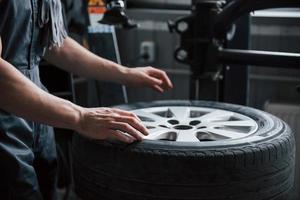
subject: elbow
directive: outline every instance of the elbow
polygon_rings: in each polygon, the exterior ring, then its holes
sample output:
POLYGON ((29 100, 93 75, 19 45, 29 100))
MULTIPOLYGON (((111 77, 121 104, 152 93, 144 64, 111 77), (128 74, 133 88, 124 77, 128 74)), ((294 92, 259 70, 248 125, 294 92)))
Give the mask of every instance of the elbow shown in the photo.
POLYGON ((46 60, 51 62, 52 60, 57 58, 58 56, 63 55, 66 50, 66 46, 68 46, 67 42, 68 38, 68 36, 64 41, 61 47, 57 46, 51 48, 47 48, 45 53, 43 57, 46 60))

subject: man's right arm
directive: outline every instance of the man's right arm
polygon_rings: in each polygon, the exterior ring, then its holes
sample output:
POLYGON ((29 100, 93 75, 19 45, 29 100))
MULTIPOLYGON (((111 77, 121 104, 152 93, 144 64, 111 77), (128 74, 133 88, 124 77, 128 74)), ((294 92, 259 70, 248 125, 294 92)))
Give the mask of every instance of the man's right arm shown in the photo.
MULTIPOLYGON (((137 117, 131 113, 115 109, 103 108, 90 109, 81 107, 74 104, 69 101, 56 97, 43 91, 21 73, 13 66, 0 57, 0 92, 1 90, 0 105, 1 109, 20 117, 33 121, 46 124, 57 127, 75 130, 88 137, 96 139, 106 139, 112 137, 116 138, 125 142, 132 142, 136 139, 141 140, 143 136, 147 131, 145 127, 139 122, 137 117), (120 131, 126 132, 132 136, 125 135, 120 131)), ((0 42, 0 50, 3 48, 0 42)))
POLYGON ((53 96, 45 92, 39 88, 16 69, 12 65, 1 58, 0 59, 0 89, 1 93, 0 104, 0 108, 8 112, 24 118, 30 120, 38 122, 47 122, 47 124, 59 127, 66 128, 71 128, 79 122, 81 108, 69 102, 59 98, 53 96), (56 120, 59 118, 61 120, 56 120))

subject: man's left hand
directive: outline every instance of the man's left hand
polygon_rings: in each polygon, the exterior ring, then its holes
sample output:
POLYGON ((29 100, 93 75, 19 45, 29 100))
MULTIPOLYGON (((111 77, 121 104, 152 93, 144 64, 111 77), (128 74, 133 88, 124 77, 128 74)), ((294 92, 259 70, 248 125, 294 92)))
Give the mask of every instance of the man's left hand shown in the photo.
POLYGON ((173 85, 168 76, 164 71, 151 67, 141 67, 137 68, 126 68, 128 69, 124 77, 124 84, 128 86, 149 87, 161 93, 165 91, 173 88, 173 85))

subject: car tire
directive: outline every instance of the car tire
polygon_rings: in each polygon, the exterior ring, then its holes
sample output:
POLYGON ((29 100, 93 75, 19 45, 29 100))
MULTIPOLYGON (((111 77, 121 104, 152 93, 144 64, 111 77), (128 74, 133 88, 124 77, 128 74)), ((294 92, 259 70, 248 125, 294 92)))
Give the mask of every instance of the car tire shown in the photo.
POLYGON ((105 200, 287 200, 294 182, 295 144, 293 134, 288 125, 281 120, 267 113, 252 108, 236 105, 222 103, 201 101, 157 101, 159 102, 141 103, 117 106, 122 109, 129 110, 175 106, 180 107, 194 107, 223 110, 237 113, 252 119, 257 123, 257 130, 252 134, 246 137, 237 139, 227 139, 219 141, 199 142, 180 142, 160 140, 146 140, 132 144, 126 144, 116 141, 97 141, 88 139, 76 134, 73 139, 73 162, 75 186, 75 190, 79 197, 86 200, 100 199, 105 200))

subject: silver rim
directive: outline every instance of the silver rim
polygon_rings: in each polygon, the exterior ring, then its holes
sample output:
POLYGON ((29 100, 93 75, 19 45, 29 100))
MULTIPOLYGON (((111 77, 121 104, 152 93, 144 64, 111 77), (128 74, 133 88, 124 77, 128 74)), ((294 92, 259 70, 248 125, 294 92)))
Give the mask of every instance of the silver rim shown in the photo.
POLYGON ((258 124, 252 119, 244 115, 224 110, 198 107, 170 106, 168 107, 156 107, 133 110, 134 113, 140 118, 142 122, 149 130, 150 134, 144 138, 150 140, 161 140, 181 142, 206 142, 226 140, 235 140, 244 138, 254 134, 258 128, 258 124))

